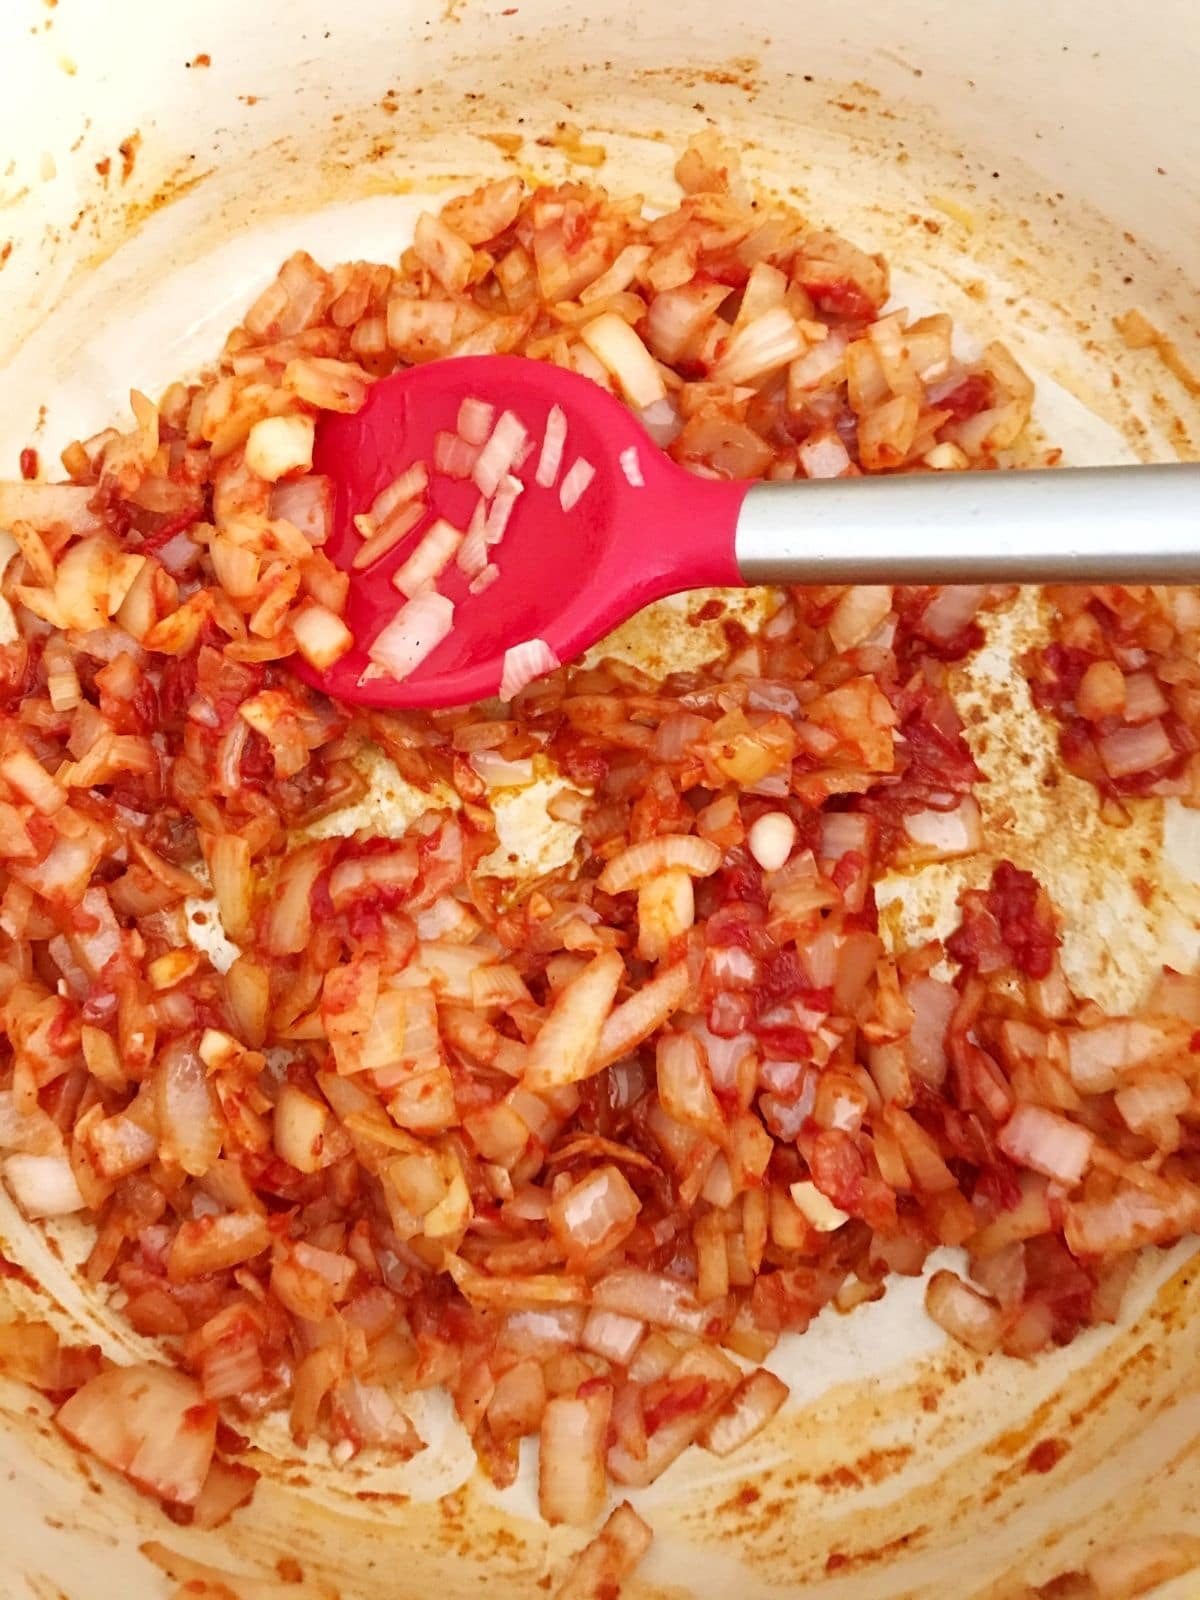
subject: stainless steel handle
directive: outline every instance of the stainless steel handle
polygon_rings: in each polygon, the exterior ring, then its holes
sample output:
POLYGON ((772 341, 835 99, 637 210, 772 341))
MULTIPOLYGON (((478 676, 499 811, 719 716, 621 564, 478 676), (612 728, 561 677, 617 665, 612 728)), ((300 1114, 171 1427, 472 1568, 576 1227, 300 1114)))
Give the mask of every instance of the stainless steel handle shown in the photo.
POLYGON ((735 545, 737 564, 746 583, 847 583, 1108 582, 1167 583, 1200 582, 1200 464, 1183 464, 921 474, 756 484, 748 492, 739 515, 735 545))

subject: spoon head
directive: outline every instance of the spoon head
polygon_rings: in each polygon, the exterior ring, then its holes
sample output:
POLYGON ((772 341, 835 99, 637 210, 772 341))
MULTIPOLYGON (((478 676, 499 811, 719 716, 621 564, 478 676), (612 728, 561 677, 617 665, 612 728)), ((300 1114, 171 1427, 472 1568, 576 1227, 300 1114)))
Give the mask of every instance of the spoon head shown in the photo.
POLYGON ((515 357, 463 357, 416 366, 376 383, 358 413, 326 415, 317 433, 313 469, 334 482, 333 519, 325 554, 352 578, 345 619, 356 641, 353 649, 322 674, 296 661, 298 674, 336 698, 376 706, 453 706, 497 695, 506 650, 528 640, 543 639, 560 661, 570 661, 648 601, 697 583, 737 582, 736 570, 695 576, 695 540, 688 540, 688 502, 716 487, 689 476, 666 457, 622 404, 592 381, 548 364, 515 357), (436 588, 456 605, 450 634, 404 680, 368 675, 370 645, 406 602, 391 580, 437 518, 465 531, 482 497, 472 478, 454 479, 433 470, 437 433, 455 433, 461 403, 469 397, 487 402, 497 418, 511 410, 527 431, 533 446, 515 474, 523 484, 500 544, 488 552, 500 574, 483 593, 469 594, 469 579, 453 561, 439 575, 436 588), (352 566, 364 542, 352 519, 368 511, 377 495, 416 461, 429 466, 428 511, 400 543, 364 570, 352 566), (567 417, 566 441, 553 487, 534 482, 550 412, 557 404, 567 417), (580 459, 595 471, 575 505, 564 511, 560 496, 563 480, 580 459))

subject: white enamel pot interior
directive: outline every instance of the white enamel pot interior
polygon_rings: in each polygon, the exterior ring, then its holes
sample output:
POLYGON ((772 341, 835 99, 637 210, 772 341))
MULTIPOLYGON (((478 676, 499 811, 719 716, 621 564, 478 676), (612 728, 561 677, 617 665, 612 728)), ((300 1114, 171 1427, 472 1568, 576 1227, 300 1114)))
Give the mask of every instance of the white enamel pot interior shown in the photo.
MULTIPOLYGON (((1125 351, 1111 318, 1137 305, 1196 358, 1200 44, 1193 0, 1011 0, 1001 8, 940 0, 864 0, 850 11, 778 0, 681 12, 656 0, 598 0, 572 11, 549 0, 169 0, 6 0, 0 12, 0 472, 12 475, 22 445, 53 451, 117 417, 132 384, 153 392, 204 361, 282 256, 299 243, 325 259, 397 255, 423 196, 513 169, 555 179, 570 169, 548 139, 567 120, 608 153, 598 181, 668 204, 674 149, 710 122, 744 145, 750 177, 893 260, 901 300, 949 309, 967 338, 1000 334, 1038 376, 1040 430, 1077 462, 1194 455, 1200 434, 1197 399, 1148 352, 1125 351), (488 135, 521 134, 513 154, 488 135)), ((793 1386, 791 1407, 744 1459, 682 1462, 637 1500, 658 1536, 629 1597, 1010 1596, 1081 1567, 1096 1545, 1200 1530, 1199 1280, 1184 1247, 1146 1263, 1123 1320, 1035 1363, 980 1362, 946 1345, 921 1312, 921 1285, 903 1281, 847 1319, 829 1315, 771 1359, 793 1386)), ((351 1600, 536 1596, 582 1539, 537 1524, 529 1475, 501 1496, 472 1476, 470 1452, 444 1407, 429 1401, 419 1419, 430 1448, 405 1469, 300 1458, 280 1425, 256 1436, 263 1481, 250 1508, 207 1537, 177 1528, 105 1470, 77 1458, 54 1433, 47 1404, 0 1376, 0 1589, 4 1596, 106 1600, 169 1592, 137 1547, 154 1537, 237 1572, 272 1576, 285 1555, 351 1600)), ((1080 785, 1041 786, 1053 747, 1009 667, 1037 613, 1027 597, 962 686, 998 810, 1009 807, 1004 851, 1042 874, 1076 929, 1066 952, 1071 975, 1110 1007, 1133 1002, 1158 962, 1196 963, 1200 836, 1182 813, 1146 811, 1120 836, 1102 830, 1080 785), (1135 870, 1156 880, 1147 904, 1128 885, 1135 870)), ((74 1274, 82 1240, 32 1231, 0 1196, 2 1250, 17 1269, 0 1279, 0 1313, 42 1316, 128 1360, 140 1344, 74 1274)), ((890 887, 912 916, 944 919, 958 879, 944 868, 890 887)), ((1162 1593, 1195 1593, 1185 1576, 1162 1593)))

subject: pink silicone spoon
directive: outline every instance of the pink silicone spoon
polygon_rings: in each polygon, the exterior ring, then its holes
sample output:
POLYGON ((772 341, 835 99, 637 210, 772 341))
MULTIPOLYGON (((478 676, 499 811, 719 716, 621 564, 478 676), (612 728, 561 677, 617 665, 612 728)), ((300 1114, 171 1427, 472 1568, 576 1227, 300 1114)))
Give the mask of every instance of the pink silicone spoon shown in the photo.
POLYGON ((453 706, 497 695, 508 648, 541 639, 563 663, 577 656, 644 605, 669 594, 698 587, 768 583, 1175 582, 1200 580, 1200 465, 1112 467, 1022 472, 952 472, 756 484, 700 478, 678 466, 653 443, 634 414, 594 382, 549 364, 516 357, 464 357, 414 367, 375 384, 360 412, 326 416, 318 432, 313 467, 334 482, 333 523, 326 554, 353 577, 345 616, 356 645, 323 674, 296 660, 303 678, 337 698, 378 706, 453 706), (433 470, 436 434, 455 432, 462 402, 469 397, 519 419, 532 445, 514 472, 523 485, 499 544, 488 552, 500 574, 483 593, 470 594, 468 576, 451 559, 435 582, 455 607, 450 633, 402 680, 370 674, 369 647, 406 602, 391 580, 437 519, 466 531, 482 496, 472 478, 455 479, 433 470), (428 509, 400 543, 363 570, 352 569, 364 539, 352 519, 416 461, 429 465, 428 509), (552 488, 534 482, 553 407, 566 417, 565 445, 552 488), (595 474, 569 511, 560 502, 563 481, 580 460, 595 474))

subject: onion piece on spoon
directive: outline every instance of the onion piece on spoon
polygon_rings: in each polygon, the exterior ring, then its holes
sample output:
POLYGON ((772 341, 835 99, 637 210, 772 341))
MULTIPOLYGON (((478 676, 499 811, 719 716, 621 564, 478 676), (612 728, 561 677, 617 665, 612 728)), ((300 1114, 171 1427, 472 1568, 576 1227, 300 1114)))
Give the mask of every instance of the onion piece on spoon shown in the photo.
POLYGON ((451 600, 435 592, 429 592, 417 596, 408 602, 374 639, 367 652, 372 661, 398 680, 408 677, 448 635, 451 630, 455 606, 451 600))

